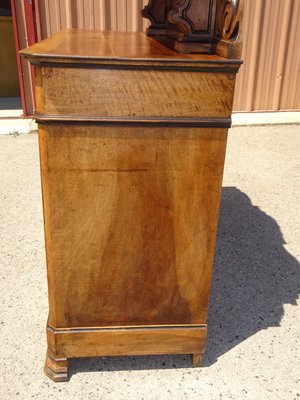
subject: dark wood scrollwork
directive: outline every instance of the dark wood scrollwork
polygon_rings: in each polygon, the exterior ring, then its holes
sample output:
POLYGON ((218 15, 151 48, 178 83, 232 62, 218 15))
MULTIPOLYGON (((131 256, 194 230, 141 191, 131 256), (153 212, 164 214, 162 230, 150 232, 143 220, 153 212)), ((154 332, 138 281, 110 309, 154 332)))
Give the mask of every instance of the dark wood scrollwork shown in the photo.
POLYGON ((167 20, 166 15, 168 8, 168 0, 150 0, 148 4, 144 8, 141 12, 142 16, 150 20, 151 24, 150 28, 148 30, 148 34, 164 34, 167 27, 167 20))
POLYGON ((183 12, 186 8, 190 2, 190 0, 170 0, 169 5, 169 9, 167 13, 167 19, 170 24, 176 25, 180 28, 178 29, 185 31, 185 27, 186 29, 187 33, 189 31, 188 27, 186 23, 182 17, 183 16, 183 12))
POLYGON ((236 33, 236 29, 238 25, 239 9, 239 5, 240 1, 238 0, 226 0, 223 13, 223 20, 222 39, 226 40, 230 40, 234 37, 236 33))
POLYGON ((241 30, 241 26, 243 10, 243 0, 219 0, 217 8, 218 9, 216 23, 216 53, 224 57, 229 58, 240 58, 242 49, 241 30))
POLYGON ((241 52, 241 38, 240 29, 242 13, 242 0, 150 0, 148 4, 141 13, 144 17, 150 19, 151 23, 148 33, 167 46, 184 53, 197 52, 215 53, 228 58, 239 57, 241 52))
POLYGON ((202 2, 197 2, 193 0, 171 0, 167 17, 169 23, 174 25, 188 37, 195 35, 210 35, 212 29, 214 24, 215 6, 217 0, 202 0, 202 2))

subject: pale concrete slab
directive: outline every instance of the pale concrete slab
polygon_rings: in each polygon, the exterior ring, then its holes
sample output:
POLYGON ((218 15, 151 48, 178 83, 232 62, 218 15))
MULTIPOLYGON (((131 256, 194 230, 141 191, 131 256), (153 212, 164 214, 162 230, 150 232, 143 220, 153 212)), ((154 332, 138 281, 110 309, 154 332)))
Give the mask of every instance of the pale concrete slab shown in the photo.
POLYGON ((193 370, 188 356, 160 356, 84 359, 71 361, 71 378, 69 383, 56 384, 46 378, 42 371, 46 349, 45 328, 47 313, 47 293, 38 151, 37 135, 0 136, 0 301, 1 307, 0 330, 1 337, 0 358, 0 400, 25 399, 77 399, 146 399, 175 399, 298 400, 300 396, 300 311, 299 304, 300 282, 300 126, 270 126, 231 129, 226 163, 210 310, 208 343, 203 368, 193 370))

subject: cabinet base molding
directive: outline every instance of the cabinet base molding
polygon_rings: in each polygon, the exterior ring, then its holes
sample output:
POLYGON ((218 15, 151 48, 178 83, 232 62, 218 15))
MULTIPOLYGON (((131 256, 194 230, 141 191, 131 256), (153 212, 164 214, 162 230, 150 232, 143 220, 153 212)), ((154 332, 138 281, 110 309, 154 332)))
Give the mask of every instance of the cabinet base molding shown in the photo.
POLYGON ((193 367, 201 367, 202 365, 202 354, 192 354, 192 361, 193 367))
POLYGON ((57 382, 68 380, 68 358, 110 356, 176 354, 191 354, 193 357, 193 366, 201 366, 201 356, 205 349, 205 345, 207 330, 205 325, 154 326, 122 327, 92 328, 77 328, 55 329, 48 325, 47 330, 48 343, 49 349, 46 357, 45 372, 48 377, 57 382))
POLYGON ((46 376, 53 380, 55 382, 64 382, 68 381, 68 359, 66 358, 56 358, 50 354, 48 352, 46 355, 46 359, 44 369, 46 376))

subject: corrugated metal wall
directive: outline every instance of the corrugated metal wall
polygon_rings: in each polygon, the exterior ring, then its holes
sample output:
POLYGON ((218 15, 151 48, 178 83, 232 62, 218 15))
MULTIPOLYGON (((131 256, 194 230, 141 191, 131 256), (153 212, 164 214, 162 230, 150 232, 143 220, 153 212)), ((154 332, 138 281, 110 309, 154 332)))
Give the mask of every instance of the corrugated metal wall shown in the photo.
POLYGON ((148 22, 140 16, 140 11, 148 1, 146 0, 40 0, 39 3, 42 32, 42 36, 46 37, 66 27, 72 27, 84 29, 116 30, 117 31, 142 31, 147 27, 148 22))
MULTIPOLYGON (((29 62, 22 57, 21 57, 20 61, 22 66, 23 87, 26 106, 23 103, 24 110, 28 111, 28 115, 32 115, 32 113, 34 106, 34 99, 32 81, 31 74, 31 70, 29 62)), ((25 11, 25 6, 23 1, 15 1, 16 18, 18 29, 18 42, 20 50, 28 46, 28 36, 26 24, 25 11)), ((20 88, 22 85, 20 83, 20 88)))
POLYGON ((244 21, 243 25, 244 37, 244 45, 243 58, 245 63, 239 75, 237 84, 234 110, 244 111, 285 110, 300 110, 300 82, 299 78, 300 60, 300 48, 299 44, 300 34, 300 0, 245 0, 244 21))
MULTIPOLYGON (((236 90, 234 110, 239 111, 261 111, 300 110, 300 47, 299 43, 300 35, 300 0, 244 0, 245 7, 243 28, 244 34, 244 59, 245 63, 239 75, 236 90)), ((87 29, 101 29, 125 31, 136 31, 145 29, 148 22, 140 17, 140 11, 147 0, 39 0, 42 38, 47 37, 65 27, 75 27, 87 29)))

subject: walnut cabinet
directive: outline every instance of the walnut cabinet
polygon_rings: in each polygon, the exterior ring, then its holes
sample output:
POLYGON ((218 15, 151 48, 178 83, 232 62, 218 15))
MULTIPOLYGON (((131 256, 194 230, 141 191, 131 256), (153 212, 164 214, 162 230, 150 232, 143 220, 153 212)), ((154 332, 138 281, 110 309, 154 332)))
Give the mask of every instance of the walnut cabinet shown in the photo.
MULTIPOLYGON (((153 35, 150 27, 148 34, 87 31, 72 29, 63 31, 21 52, 35 67, 36 119, 38 123, 49 296, 49 316, 47 326, 48 347, 45 368, 46 374, 55 381, 68 380, 68 359, 76 357, 159 354, 192 354, 194 366, 200 365, 207 333, 207 315, 227 134, 230 126, 235 79, 240 66, 238 51, 234 52, 237 35, 233 37, 213 39, 215 28, 210 31, 209 54, 191 53, 190 46, 183 55, 163 40, 167 31, 153 35)), ((217 3, 212 1, 211 19, 218 14, 217 3)), ((156 2, 152 1, 144 13, 149 13, 156 2)))

